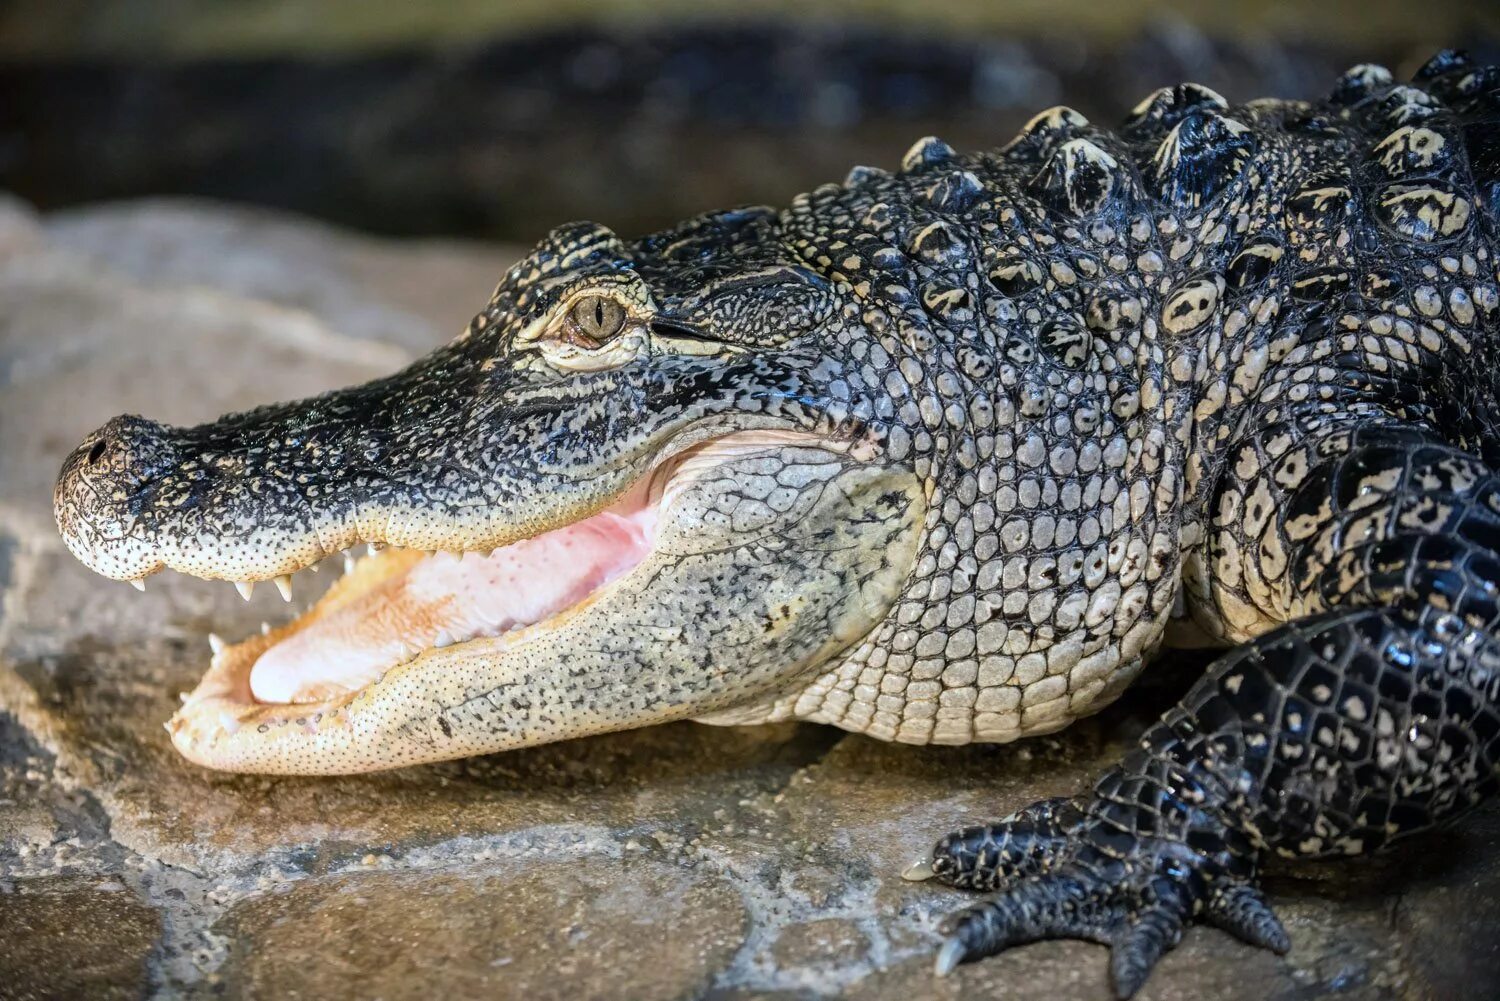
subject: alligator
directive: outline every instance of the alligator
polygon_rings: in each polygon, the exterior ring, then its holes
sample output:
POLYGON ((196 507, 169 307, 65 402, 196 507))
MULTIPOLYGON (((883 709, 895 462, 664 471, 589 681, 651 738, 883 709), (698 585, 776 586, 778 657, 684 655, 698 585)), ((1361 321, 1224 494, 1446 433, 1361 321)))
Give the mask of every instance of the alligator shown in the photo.
POLYGON ((1257 883, 1268 860, 1361 854, 1460 814, 1496 789, 1500 752, 1500 71, 1448 49, 1401 84, 1382 66, 1357 65, 1319 102, 1265 99, 1235 105, 1189 82, 1149 94, 1113 132, 1062 106, 1041 112, 1004 148, 962 155, 935 137, 917 141, 894 171, 862 166, 777 210, 755 207, 709 213, 630 243, 592 222, 558 227, 503 277, 488 304, 456 339, 390 377, 294 403, 270 405, 185 429, 122 415, 88 436, 65 461, 54 493, 57 522, 70 551, 99 574, 136 584, 164 568, 251 588, 345 552, 346 572, 302 617, 233 645, 212 637, 210 668, 167 727, 179 752, 206 767, 249 772, 335 774, 403 766, 684 719, 727 725, 803 719, 914 745, 1001 742, 1054 731, 1111 703, 1164 645, 1225 647, 1187 694, 1087 791, 946 836, 905 875, 990 893, 946 922, 938 973, 1020 943, 1067 936, 1109 944, 1114 990, 1129 997, 1195 921, 1282 953, 1290 941, 1257 883))

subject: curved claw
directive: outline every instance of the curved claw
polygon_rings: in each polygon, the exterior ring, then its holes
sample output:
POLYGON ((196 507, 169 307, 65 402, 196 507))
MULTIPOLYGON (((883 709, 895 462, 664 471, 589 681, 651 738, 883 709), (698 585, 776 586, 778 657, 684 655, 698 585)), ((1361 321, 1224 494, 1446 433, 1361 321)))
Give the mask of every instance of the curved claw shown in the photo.
POLYGON ((929 880, 936 875, 932 859, 922 857, 902 872, 902 878, 907 881, 918 882, 929 880))
POLYGON ((965 948, 962 942, 956 939, 950 939, 943 944, 936 957, 934 971, 937 976, 942 977, 949 975, 965 958, 965 948))

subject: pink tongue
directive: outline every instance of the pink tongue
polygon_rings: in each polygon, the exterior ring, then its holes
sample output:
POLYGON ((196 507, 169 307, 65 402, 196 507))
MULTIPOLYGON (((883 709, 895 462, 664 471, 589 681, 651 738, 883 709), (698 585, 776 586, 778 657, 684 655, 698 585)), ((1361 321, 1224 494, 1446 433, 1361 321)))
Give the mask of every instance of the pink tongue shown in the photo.
POLYGON ((656 513, 654 505, 626 515, 610 511, 495 551, 491 556, 437 554, 421 561, 403 577, 378 587, 266 651, 252 667, 249 686, 260 702, 284 703, 324 699, 365 686, 393 666, 413 658, 423 650, 483 636, 497 636, 514 627, 533 624, 583 600, 591 592, 637 565, 650 549, 656 513))

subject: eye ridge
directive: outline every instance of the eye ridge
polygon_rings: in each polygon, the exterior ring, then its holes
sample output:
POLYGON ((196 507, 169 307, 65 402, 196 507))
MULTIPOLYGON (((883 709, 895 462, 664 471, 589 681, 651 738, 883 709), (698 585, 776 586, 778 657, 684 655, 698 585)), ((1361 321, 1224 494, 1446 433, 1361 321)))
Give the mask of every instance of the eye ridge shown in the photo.
POLYGON ((626 314, 622 305, 612 298, 604 295, 588 295, 579 299, 572 308, 569 315, 569 333, 573 335, 571 339, 585 347, 597 347, 619 334, 626 322, 626 314))

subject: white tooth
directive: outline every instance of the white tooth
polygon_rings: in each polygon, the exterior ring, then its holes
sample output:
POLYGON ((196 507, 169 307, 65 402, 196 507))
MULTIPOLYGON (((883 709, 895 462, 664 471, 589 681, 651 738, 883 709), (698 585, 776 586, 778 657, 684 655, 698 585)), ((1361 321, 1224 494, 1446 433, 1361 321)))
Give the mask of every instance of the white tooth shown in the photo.
POLYGON ((130 581, 131 586, 141 592, 145 591, 144 579, 136 579, 130 581))
POLYGON ((452 637, 445 631, 440 631, 437 635, 434 641, 434 647, 439 649, 444 648, 450 645, 454 642, 452 637))
POLYGON ((320 567, 318 563, 312 563, 308 568, 311 572, 316 573, 320 572, 320 567))
MULTIPOLYGON (((190 693, 186 691, 180 691, 178 695, 181 702, 184 703, 188 702, 190 698, 190 693)), ((168 724, 169 732, 170 730, 170 724, 168 724)))
POLYGON ((208 638, 212 653, 216 656, 224 651, 227 646, 226 642, 220 637, 213 633, 209 633, 208 638))
POLYGON ((290 575, 284 574, 276 577, 274 582, 284 602, 290 602, 292 599, 292 584, 290 575))
POLYGON ((384 543, 371 542, 367 544, 367 551, 369 555, 375 555, 382 551, 385 547, 384 543))
POLYGON ((263 635, 269 635, 271 631, 271 627, 269 623, 264 621, 260 623, 260 630, 263 635))
POLYGON ((240 721, 226 710, 219 713, 219 723, 222 729, 228 734, 234 734, 240 727, 240 721))
POLYGON ((251 600, 254 584, 254 582, 246 581, 235 582, 235 586, 241 597, 246 601, 251 600))
POLYGON ((344 574, 350 573, 354 567, 357 559, 347 550, 343 552, 344 574))
POLYGON ((163 723, 164 728, 170 735, 174 732, 172 727, 170 721, 163 723))

